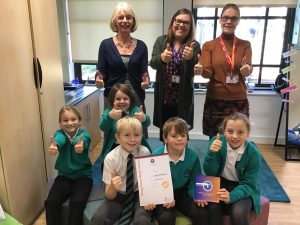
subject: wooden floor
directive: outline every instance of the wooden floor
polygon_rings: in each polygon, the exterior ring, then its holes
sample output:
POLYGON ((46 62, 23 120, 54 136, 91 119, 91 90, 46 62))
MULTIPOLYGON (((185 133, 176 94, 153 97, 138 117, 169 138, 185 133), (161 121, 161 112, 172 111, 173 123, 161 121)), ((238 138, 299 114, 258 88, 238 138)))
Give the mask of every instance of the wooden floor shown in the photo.
MULTIPOLYGON (((258 146, 267 162, 270 167, 285 190, 290 197, 291 203, 276 203, 272 202, 270 208, 269 221, 268 225, 300 225, 300 161, 284 161, 284 148, 280 147, 276 147, 276 148, 272 145, 265 145, 259 144, 258 146)), ((40 217, 33 225, 46 225, 45 218, 45 213, 42 213, 40 217)), ((99 153, 97 149, 101 149, 98 145, 96 150, 92 152, 92 160, 93 162, 99 153)))

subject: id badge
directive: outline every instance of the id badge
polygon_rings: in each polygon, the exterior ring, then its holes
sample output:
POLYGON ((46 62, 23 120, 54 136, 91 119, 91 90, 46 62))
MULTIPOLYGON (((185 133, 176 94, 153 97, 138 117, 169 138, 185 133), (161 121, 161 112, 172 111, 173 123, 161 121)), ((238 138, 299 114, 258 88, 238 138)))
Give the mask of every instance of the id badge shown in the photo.
POLYGON ((178 83, 176 84, 180 83, 180 76, 178 75, 172 75, 172 82, 174 83, 178 83))
POLYGON ((235 84, 239 82, 239 78, 238 75, 236 75, 228 74, 226 77, 226 83, 230 83, 235 84))

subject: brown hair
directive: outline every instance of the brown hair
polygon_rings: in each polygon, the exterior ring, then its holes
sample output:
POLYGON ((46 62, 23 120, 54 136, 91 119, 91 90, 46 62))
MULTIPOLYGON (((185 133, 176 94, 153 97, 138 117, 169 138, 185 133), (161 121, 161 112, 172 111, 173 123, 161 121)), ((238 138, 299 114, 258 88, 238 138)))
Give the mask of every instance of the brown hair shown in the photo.
POLYGON ((183 8, 176 11, 171 20, 167 31, 167 38, 168 42, 172 45, 174 42, 174 36, 173 29, 172 29, 174 21, 178 15, 186 14, 190 16, 191 23, 189 33, 185 39, 184 39, 182 44, 185 44, 190 45, 195 39, 195 25, 193 15, 191 11, 185 8, 183 8))
POLYGON ((177 134, 186 134, 188 138, 188 127, 186 121, 179 117, 172 117, 165 122, 163 126, 163 136, 166 138, 171 131, 173 127, 175 131, 177 134))
POLYGON ((64 106, 60 109, 59 114, 59 122, 61 122, 62 116, 65 111, 71 111, 78 117, 79 121, 82 121, 82 118, 80 112, 73 106, 67 105, 65 106, 64 106))
POLYGON ((225 117, 220 127, 219 128, 219 132, 223 134, 226 128, 227 124, 228 121, 230 120, 234 120, 234 121, 238 120, 242 120, 245 124, 247 128, 247 131, 250 132, 250 122, 247 116, 246 115, 239 112, 235 112, 225 117))
POLYGON ((240 10, 238 6, 236 4, 232 3, 230 3, 226 4, 223 8, 221 14, 221 18, 225 10, 230 9, 228 8, 232 8, 238 13, 238 17, 240 17, 240 10))
POLYGON ((137 28, 137 24, 136 17, 131 6, 126 2, 119 2, 117 6, 115 8, 112 15, 110 22, 110 27, 113 32, 118 32, 118 29, 116 25, 119 14, 122 11, 124 11, 126 15, 129 15, 133 17, 133 22, 131 30, 131 32, 134 32, 137 28))
POLYGON ((111 110, 114 106, 114 102, 116 93, 119 91, 120 91, 128 96, 130 100, 130 105, 129 110, 131 110, 136 104, 136 99, 131 89, 128 85, 120 83, 116 84, 111 88, 111 89, 109 93, 109 98, 108 96, 109 102, 109 106, 110 104, 111 110))

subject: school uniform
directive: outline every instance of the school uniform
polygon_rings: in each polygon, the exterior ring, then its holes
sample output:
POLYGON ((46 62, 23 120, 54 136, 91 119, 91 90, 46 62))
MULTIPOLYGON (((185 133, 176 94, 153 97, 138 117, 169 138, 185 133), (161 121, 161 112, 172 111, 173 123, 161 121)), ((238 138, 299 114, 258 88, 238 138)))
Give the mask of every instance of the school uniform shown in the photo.
MULTIPOLYGON (((122 149, 120 145, 114 149, 106 155, 104 162, 103 179, 104 184, 111 184, 111 172, 114 171, 116 175, 121 177, 123 185, 117 194, 116 198, 111 200, 109 199, 105 199, 104 203, 100 206, 92 217, 91 224, 94 225, 112 224, 120 218, 124 204, 126 189, 126 178, 127 158, 129 153, 122 149)), ((151 223, 152 218, 140 205, 139 201, 138 186, 136 174, 135 164, 133 164, 133 168, 134 192, 135 190, 134 199, 134 210, 135 215, 133 219, 133 223, 136 224, 146 225, 151 223)), ((140 145, 138 149, 131 153, 133 157, 137 157, 150 155, 150 151, 144 146, 140 145)))

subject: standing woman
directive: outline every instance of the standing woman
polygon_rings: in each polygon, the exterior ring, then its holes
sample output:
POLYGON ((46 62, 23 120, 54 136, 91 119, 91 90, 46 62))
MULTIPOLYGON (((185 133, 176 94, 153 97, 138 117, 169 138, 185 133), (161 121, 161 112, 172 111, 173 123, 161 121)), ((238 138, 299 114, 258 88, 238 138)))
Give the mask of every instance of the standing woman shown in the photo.
POLYGON ((150 62, 151 67, 156 70, 156 80, 154 92, 154 107, 153 124, 160 128, 160 140, 163 141, 162 129, 163 125, 169 118, 177 116, 180 117, 186 121, 189 129, 193 129, 194 103, 194 86, 193 88, 194 67, 197 62, 197 55, 201 52, 199 43, 195 41, 195 28, 193 16, 190 10, 184 8, 177 11, 172 18, 166 35, 158 37, 154 45, 150 62))
POLYGON ((132 37, 131 33, 137 29, 137 24, 136 17, 130 5, 125 2, 120 2, 116 7, 111 18, 110 25, 111 30, 117 34, 113 37, 107 38, 102 41, 99 48, 96 78, 96 85, 99 89, 104 86, 105 106, 109 107, 108 99, 109 93, 113 85, 119 83, 124 83, 130 86, 136 98, 138 105, 144 105, 145 93, 144 89, 148 88, 150 81, 148 73, 148 52, 147 47, 144 42, 132 37))
POLYGON ((247 97, 247 90, 245 82, 245 77, 249 76, 252 72, 252 53, 250 41, 240 39, 235 36, 235 31, 240 19, 240 11, 237 5, 230 3, 223 8, 220 19, 222 34, 217 38, 203 44, 200 63, 198 63, 195 67, 195 74, 197 74, 196 69, 203 67, 202 77, 210 79, 207 85, 207 89, 206 98, 204 106, 203 119, 203 133, 211 138, 213 136, 217 134, 219 125, 227 115, 229 115, 234 112, 239 112, 244 114, 249 118, 249 103, 247 97))

